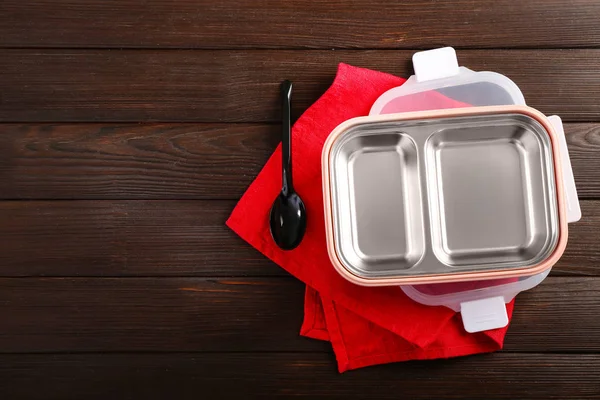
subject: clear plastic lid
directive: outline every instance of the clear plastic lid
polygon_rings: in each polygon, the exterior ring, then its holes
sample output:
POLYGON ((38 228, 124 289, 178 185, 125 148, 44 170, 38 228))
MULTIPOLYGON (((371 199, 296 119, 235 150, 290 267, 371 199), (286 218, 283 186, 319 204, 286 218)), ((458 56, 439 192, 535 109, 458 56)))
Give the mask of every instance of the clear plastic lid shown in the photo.
POLYGON ((420 303, 432 306, 445 306, 461 313, 465 329, 469 332, 475 332, 507 326, 508 318, 506 313, 505 304, 509 302, 519 293, 539 285, 550 273, 550 268, 542 273, 527 277, 440 284, 430 284, 414 286, 402 286, 401 288, 407 296, 420 303))
MULTIPOLYGON (((389 90, 379 97, 371 108, 370 115, 474 106, 507 105, 525 105, 524 97, 516 84, 508 78, 500 74, 492 72, 476 72, 463 67, 459 67, 455 50, 449 47, 415 53, 413 57, 413 65, 416 72, 403 85, 389 90)), ((519 292, 533 288, 542 282, 551 270, 547 270, 542 273, 529 277, 453 283, 402 286, 402 290, 414 300, 420 303, 433 306, 445 306, 461 313, 465 329, 470 333, 507 326, 508 322, 505 304, 511 301, 519 292)), ((569 222, 580 220, 581 214, 561 121, 559 117, 553 115, 550 119, 561 141, 561 159, 564 178, 567 203, 567 217, 569 222)))
POLYGON ((525 101, 521 91, 515 83, 505 76, 494 72, 476 72, 464 67, 459 67, 454 48, 449 47, 420 52, 413 55, 413 62, 415 73, 403 85, 389 90, 379 97, 371 108, 370 115, 376 115, 400 112, 417 111, 445 108, 457 108, 448 102, 449 98, 466 106, 525 105, 525 101), (443 96, 444 101, 439 95, 443 96))

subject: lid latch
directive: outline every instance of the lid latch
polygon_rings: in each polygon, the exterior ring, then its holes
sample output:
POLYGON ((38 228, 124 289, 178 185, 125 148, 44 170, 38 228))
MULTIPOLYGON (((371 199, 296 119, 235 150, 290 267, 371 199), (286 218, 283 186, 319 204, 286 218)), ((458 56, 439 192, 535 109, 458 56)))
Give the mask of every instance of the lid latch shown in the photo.
POLYGON ((498 296, 477 300, 469 301, 461 303, 461 314, 465 330, 470 333, 479 332, 487 330, 505 327, 508 323, 508 317, 506 309, 505 301, 503 296, 498 296))
POLYGON ((455 50, 451 47, 444 47, 441 48, 418 52, 413 55, 412 60, 417 82, 421 82, 454 76, 459 74, 459 67, 455 50))

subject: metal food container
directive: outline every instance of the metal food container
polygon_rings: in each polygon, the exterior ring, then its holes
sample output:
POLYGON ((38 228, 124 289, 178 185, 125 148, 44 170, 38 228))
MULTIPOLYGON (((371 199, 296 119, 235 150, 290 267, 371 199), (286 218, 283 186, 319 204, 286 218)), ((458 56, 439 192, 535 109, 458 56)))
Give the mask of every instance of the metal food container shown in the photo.
POLYGON ((527 106, 491 106, 361 117, 347 121, 336 128, 326 141, 322 155, 322 165, 326 231, 330 259, 339 273, 352 282, 366 286, 382 286, 467 281, 532 275, 550 269, 564 251, 567 239, 567 226, 558 140, 552 126, 544 115, 527 106))

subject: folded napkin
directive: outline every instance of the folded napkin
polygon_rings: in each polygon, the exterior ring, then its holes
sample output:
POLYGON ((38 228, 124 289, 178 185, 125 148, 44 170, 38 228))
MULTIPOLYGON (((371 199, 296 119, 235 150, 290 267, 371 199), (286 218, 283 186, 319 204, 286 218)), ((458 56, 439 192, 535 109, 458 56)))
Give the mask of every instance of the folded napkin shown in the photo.
MULTIPOLYGON (((340 372, 370 365, 414 359, 425 359, 459 356, 501 349, 507 328, 471 334, 464 330, 460 315, 445 307, 431 307, 414 302, 405 295, 399 287, 362 287, 348 282, 337 273, 329 260, 325 237, 320 158, 325 139, 338 124, 353 117, 368 115, 371 105, 384 92, 403 83, 404 79, 380 72, 340 64, 333 85, 298 120, 292 130, 293 171, 295 188, 304 200, 307 211, 307 229, 302 243, 292 251, 281 251, 272 240, 269 229, 268 218, 271 205, 281 188, 281 145, 277 148, 255 180, 238 203, 227 221, 228 226, 251 245, 307 285, 305 296, 305 316, 301 331, 302 336, 331 341, 340 372)), ((427 104, 433 104, 430 108, 446 108, 468 106, 430 91, 432 98, 422 95, 415 99, 414 110, 427 109, 427 104)), ((509 303, 507 309, 510 318, 513 304, 509 303)))

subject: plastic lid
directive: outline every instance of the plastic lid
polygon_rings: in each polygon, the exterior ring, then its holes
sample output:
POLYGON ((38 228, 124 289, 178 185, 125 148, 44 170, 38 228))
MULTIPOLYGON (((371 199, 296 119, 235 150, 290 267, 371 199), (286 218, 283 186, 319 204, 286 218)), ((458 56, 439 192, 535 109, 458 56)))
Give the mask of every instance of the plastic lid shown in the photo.
MULTIPOLYGON (((508 78, 500 74, 492 72, 477 72, 459 66, 454 48, 448 47, 415 53, 413 57, 413 65, 416 72, 403 85, 389 90, 379 97, 371 108, 370 115, 374 115, 445 108, 450 104, 454 107, 461 103, 465 106, 513 105, 525 105, 524 97, 516 84, 508 78), (455 100, 454 104, 448 102, 447 97, 455 100)), ((529 277, 441 284, 434 284, 400 287, 408 296, 420 303, 433 306, 445 306, 461 313, 465 329, 470 333, 507 326, 508 322, 505 304, 509 302, 520 292, 535 287, 544 280, 551 270, 542 273, 529 277)), ((581 217, 578 200, 560 118, 554 116, 549 118, 554 126, 561 141, 561 156, 567 201, 567 215, 569 222, 576 221, 581 217)))
POLYGON ((539 285, 549 274, 551 270, 547 270, 542 273, 528 277, 509 279, 503 279, 469 282, 407 286, 400 286, 404 293, 412 299, 423 304, 433 306, 445 306, 461 313, 465 329, 469 332, 478 332, 484 330, 505 327, 508 323, 508 319, 505 304, 509 302, 519 293, 539 285))
POLYGON ((389 90, 379 97, 373 105, 370 111, 370 115, 388 114, 390 113, 412 111, 410 103, 414 102, 414 96, 427 92, 434 91, 454 100, 474 106, 509 105, 525 105, 525 100, 518 86, 511 80, 505 76, 494 72, 476 72, 464 67, 459 67, 455 50, 449 47, 414 53, 413 58, 413 65, 416 72, 403 85, 389 90))

